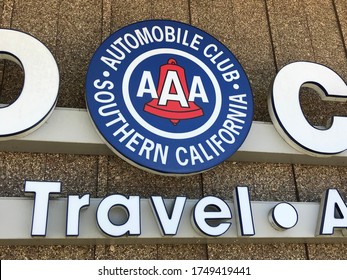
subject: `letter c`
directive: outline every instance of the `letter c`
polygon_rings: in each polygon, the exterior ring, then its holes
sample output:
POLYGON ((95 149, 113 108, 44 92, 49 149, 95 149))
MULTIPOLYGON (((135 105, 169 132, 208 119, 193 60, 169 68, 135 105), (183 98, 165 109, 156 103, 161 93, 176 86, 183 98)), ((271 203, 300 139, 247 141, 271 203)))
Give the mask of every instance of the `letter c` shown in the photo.
POLYGON ((347 149, 347 117, 334 116, 331 121, 331 125, 328 129, 323 129, 312 126, 306 119, 301 109, 299 97, 301 87, 306 87, 311 88, 318 92, 323 100, 330 101, 347 101, 347 86, 341 77, 329 68, 322 65, 310 62, 296 62, 287 65, 281 69, 274 80, 272 92, 268 99, 268 104, 270 115, 275 127, 284 140, 299 151, 315 156, 327 156, 336 154, 342 152, 347 149))

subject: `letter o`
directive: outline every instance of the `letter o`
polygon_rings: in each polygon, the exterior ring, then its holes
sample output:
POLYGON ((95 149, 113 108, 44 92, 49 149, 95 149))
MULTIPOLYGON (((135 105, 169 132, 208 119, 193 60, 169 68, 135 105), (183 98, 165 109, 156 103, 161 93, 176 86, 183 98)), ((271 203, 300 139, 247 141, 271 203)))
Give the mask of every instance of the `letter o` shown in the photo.
POLYGON ((59 74, 58 67, 54 58, 45 45, 32 36, 19 31, 4 29, 0 29, 0 59, 9 59, 15 62, 22 67, 24 74, 24 83, 23 88, 19 96, 15 102, 8 106, 0 108, 0 140, 7 140, 22 137, 32 132, 41 126, 50 115, 56 105, 59 87, 59 74))

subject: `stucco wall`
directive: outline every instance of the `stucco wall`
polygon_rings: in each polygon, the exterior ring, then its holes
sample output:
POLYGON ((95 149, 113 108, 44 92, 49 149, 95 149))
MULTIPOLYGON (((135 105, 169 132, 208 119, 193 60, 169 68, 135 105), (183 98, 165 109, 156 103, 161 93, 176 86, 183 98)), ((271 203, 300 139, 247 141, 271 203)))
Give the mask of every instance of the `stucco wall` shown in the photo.
MULTIPOLYGON (((267 96, 273 79, 280 68, 292 61, 304 60, 318 62, 330 67, 347 80, 346 42, 347 38, 347 2, 342 0, 297 1, 285 0, 228 1, 224 0, 205 1, 201 0, 154 1, 144 0, 86 0, 68 1, 64 0, 30 1, 1 0, 0 5, 0 27, 17 29, 31 34, 47 45, 58 62, 61 78, 58 107, 85 108, 84 93, 85 77, 89 61, 102 40, 119 28, 137 21, 147 19, 172 19, 192 24, 211 34, 230 48, 242 64, 250 80, 254 95, 255 109, 254 120, 270 122, 267 106, 267 96)), ((127 195, 140 195, 144 197, 160 195, 170 198, 183 194, 191 198, 200 198, 205 195, 216 195, 230 200, 233 188, 241 183, 250 186, 252 200, 319 201, 324 190, 329 187, 338 187, 345 198, 347 194, 347 167, 298 165, 246 162, 226 162, 212 170, 199 175, 184 177, 164 177, 147 173, 131 166, 115 156, 98 156, 51 154, 34 154, 1 152, 0 142, 0 196, 23 196, 24 180, 59 180, 63 182, 63 195, 89 192, 93 196, 101 197, 115 192, 127 195)), ((0 246, 0 259, 347 259, 347 244, 215 244, 211 245, 199 244, 165 245, 151 245, 40 246, 0 246)), ((23 83, 23 74, 17 66, 0 60, 0 104, 14 101, 23 83)), ((309 96, 303 92, 302 100, 303 108, 309 120, 317 124, 324 124, 330 115, 347 113, 344 105, 321 102, 318 95, 309 96)))

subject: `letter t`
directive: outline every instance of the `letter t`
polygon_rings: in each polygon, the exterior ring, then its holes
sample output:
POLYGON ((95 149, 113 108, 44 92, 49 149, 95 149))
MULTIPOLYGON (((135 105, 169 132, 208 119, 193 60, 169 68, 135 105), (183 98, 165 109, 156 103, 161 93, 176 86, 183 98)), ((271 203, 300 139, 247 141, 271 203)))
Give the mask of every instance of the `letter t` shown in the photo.
POLYGON ((47 226, 48 211, 49 201, 49 197, 50 193, 60 193, 61 189, 61 182, 52 182, 30 181, 26 181, 24 189, 26 193, 35 193, 34 205, 33 212, 32 227, 31 236, 46 236, 47 226))

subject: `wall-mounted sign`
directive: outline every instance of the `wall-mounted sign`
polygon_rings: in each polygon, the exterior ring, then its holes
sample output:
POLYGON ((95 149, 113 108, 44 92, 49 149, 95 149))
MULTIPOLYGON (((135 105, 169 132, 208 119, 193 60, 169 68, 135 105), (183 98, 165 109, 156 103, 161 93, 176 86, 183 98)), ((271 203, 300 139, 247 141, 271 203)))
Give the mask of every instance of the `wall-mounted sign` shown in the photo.
MULTIPOLYGON (((87 105, 97 130, 105 141, 117 154, 139 167, 162 174, 191 174, 207 170, 228 158, 239 149, 250 128, 252 116, 252 96, 247 78, 239 63, 226 47, 204 32, 186 24, 169 21, 145 21, 128 26, 111 35, 99 48, 92 59, 87 78, 87 105)), ((268 100, 270 115, 280 135, 297 150, 310 155, 334 155, 347 150, 346 117, 334 116, 329 127, 314 127, 307 121, 300 107, 299 95, 301 87, 309 87, 320 93, 323 99, 331 101, 346 101, 347 92, 345 83, 335 72, 325 66, 310 62, 296 62, 283 67, 276 77, 268 100)), ((0 140, 10 140, 30 134, 46 121, 55 107, 59 84, 59 74, 56 62, 47 48, 35 38, 19 31, 0 29, 0 58, 13 60, 23 68, 26 79, 21 93, 14 104, 0 106, 0 119, 6 119, 0 126, 0 140)), ((30 141, 29 148, 36 147, 36 152, 47 152, 57 142, 54 138, 45 149, 40 143, 33 146, 30 141)), ((17 144, 3 144, 4 150, 28 151, 18 148, 17 144)), ((58 142, 62 141, 60 134, 58 142)), ((62 152, 62 147, 56 151, 62 152)))
POLYGON ((266 242, 347 242, 347 208, 344 200, 337 189, 327 189, 321 203, 309 202, 275 202, 251 201, 247 186, 239 186, 234 189, 233 200, 225 199, 213 196, 208 196, 197 199, 189 199, 183 195, 172 199, 165 199, 160 196, 152 196, 148 199, 144 199, 138 196, 126 196, 119 194, 110 194, 103 198, 91 198, 89 194, 79 195, 69 195, 65 198, 55 198, 54 195, 61 192, 61 182, 26 181, 24 189, 27 194, 34 194, 34 198, 0 198, 0 244, 61 244, 118 243, 205 242, 266 242))
MULTIPOLYGON (((90 114, 98 131, 115 152, 127 160, 142 168, 163 174, 190 174, 206 170, 226 159, 237 150, 247 136, 252 120, 252 95, 246 75, 234 56, 217 40, 200 30, 186 24, 169 21, 145 21, 128 26, 111 35, 99 48, 92 59, 87 78, 87 103, 90 114)), ((169 241, 190 242, 193 237, 198 242, 210 242, 212 237, 218 237, 218 242, 252 239, 256 242, 290 240, 297 242, 339 241, 346 242, 347 226, 347 206, 337 189, 327 189, 321 203, 277 202, 251 202, 247 186, 235 188, 233 202, 212 196, 204 197, 198 200, 190 200, 183 196, 168 200, 156 195, 144 200, 137 196, 126 196, 119 194, 112 194, 104 198, 90 198, 90 194, 70 195, 66 198, 52 199, 50 194, 61 193, 61 183, 26 181, 25 192, 35 194, 35 199, 19 198, 0 198, 0 222, 7 225, 0 228, 0 244, 65 243, 109 243, 112 237, 116 243, 153 242, 164 236, 173 237, 169 241), (141 239, 130 239, 132 235, 141 239)), ((308 62, 297 62, 284 67, 276 77, 269 102, 271 116, 281 135, 293 146, 313 155, 329 155, 339 153, 347 148, 346 117, 334 117, 332 125, 325 129, 313 127, 307 122, 301 110, 298 95, 301 86, 310 86, 329 100, 344 100, 347 95, 345 83, 333 71, 321 65, 308 62)), ((49 116, 56 104, 59 76, 57 66, 53 57, 45 46, 30 36, 14 30, 0 30, 0 58, 11 59, 23 67, 25 74, 25 83, 21 94, 13 104, 0 108, 0 118, 8 121, 0 123, 0 140, 9 139, 27 134, 39 127, 49 116)))
POLYGON ((224 161, 237 151, 245 139, 251 126, 253 113, 253 101, 250 85, 243 69, 232 53, 222 44, 210 35, 194 27, 182 23, 164 20, 153 20, 136 23, 118 30, 102 43, 94 55, 90 63, 87 76, 86 97, 88 110, 97 129, 106 142, 118 155, 139 167, 161 174, 190 174, 204 171, 224 161))

